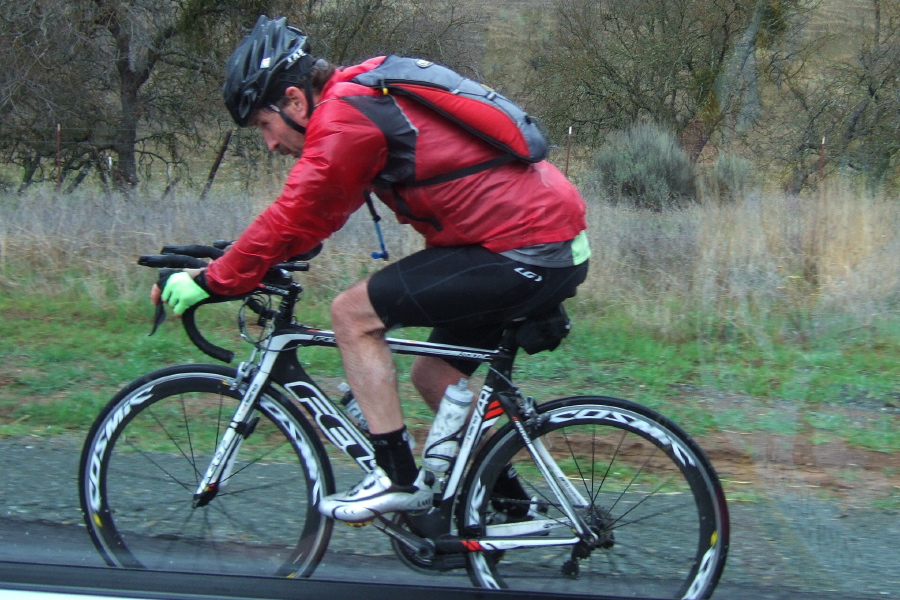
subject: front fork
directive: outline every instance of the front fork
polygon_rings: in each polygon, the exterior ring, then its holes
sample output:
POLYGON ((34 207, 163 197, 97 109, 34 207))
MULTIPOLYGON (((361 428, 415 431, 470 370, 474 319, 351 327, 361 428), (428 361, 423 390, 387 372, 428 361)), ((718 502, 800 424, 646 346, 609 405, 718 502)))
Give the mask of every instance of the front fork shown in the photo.
MULTIPOLYGON (((217 446, 213 457, 194 494, 193 505, 196 508, 204 506, 214 499, 222 487, 226 485, 242 443, 254 430, 260 417, 248 420, 249 416, 269 375, 257 371, 241 400, 230 422, 217 446)), ((238 369, 237 376, 231 387, 234 391, 239 388, 252 369, 252 362, 242 362, 238 369)))

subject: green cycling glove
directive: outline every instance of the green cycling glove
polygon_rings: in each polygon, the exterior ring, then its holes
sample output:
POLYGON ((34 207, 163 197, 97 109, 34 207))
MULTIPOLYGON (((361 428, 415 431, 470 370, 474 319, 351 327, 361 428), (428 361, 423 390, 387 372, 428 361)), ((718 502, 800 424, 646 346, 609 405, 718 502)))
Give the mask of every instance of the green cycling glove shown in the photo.
POLYGON ((198 303, 210 297, 210 294, 203 289, 188 273, 182 271, 174 274, 169 277, 162 292, 162 300, 166 302, 172 307, 173 311, 176 315, 181 315, 188 309, 198 303))

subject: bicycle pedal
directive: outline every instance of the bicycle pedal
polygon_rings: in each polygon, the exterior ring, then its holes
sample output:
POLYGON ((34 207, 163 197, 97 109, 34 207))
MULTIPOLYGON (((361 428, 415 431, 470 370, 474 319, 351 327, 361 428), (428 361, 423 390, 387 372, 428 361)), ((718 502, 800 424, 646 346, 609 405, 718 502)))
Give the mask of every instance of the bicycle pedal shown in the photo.
POLYGON ((341 521, 337 521, 343 523, 348 526, 356 528, 360 528, 369 525, 373 523, 373 520, 366 520, 368 521, 355 522, 341 521))

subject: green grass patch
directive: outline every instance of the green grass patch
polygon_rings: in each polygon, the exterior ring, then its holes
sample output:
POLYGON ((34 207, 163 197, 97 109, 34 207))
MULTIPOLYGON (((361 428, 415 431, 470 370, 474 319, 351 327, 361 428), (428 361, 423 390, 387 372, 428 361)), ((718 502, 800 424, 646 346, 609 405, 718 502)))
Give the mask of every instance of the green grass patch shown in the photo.
MULTIPOLYGON (((896 411, 880 410, 900 402, 898 360, 900 353, 900 325, 888 318, 848 333, 839 321, 821 324, 818 340, 771 339, 750 344, 747 337, 682 336, 675 341, 623 311, 576 304, 571 310, 575 327, 557 351, 531 356, 521 353, 514 376, 523 393, 544 401, 567 395, 590 394, 625 397, 659 410, 696 436, 720 430, 796 435, 812 429, 813 441, 842 440, 859 448, 900 451, 896 411), (860 420, 842 418, 843 410, 866 409, 871 418, 860 420), (749 399, 742 406, 720 400, 721 393, 749 399)), ((0 340, 0 435, 86 429, 102 406, 126 383, 160 367, 189 362, 214 362, 191 345, 173 316, 150 338, 152 310, 143 293, 91 298, 79 283, 66 290, 43 296, 25 296, 0 290, 0 340)), ((198 325, 212 341, 236 352, 236 362, 249 356, 251 347, 236 334, 237 304, 205 307, 198 312, 198 325)), ((342 377, 340 354, 327 348, 304 348, 299 359, 313 376, 342 377)), ((329 328, 328 302, 306 300, 320 296, 327 299, 332 292, 313 289, 300 301, 298 319, 311 325, 329 328)), ((408 387, 411 357, 397 356, 398 375, 406 397, 405 414, 412 419, 428 421, 430 412, 408 387)), ((391 332, 394 337, 425 339, 426 330, 414 329, 391 332)))
MULTIPOLYGON (((0 435, 15 435, 21 433, 87 429, 100 410, 119 388, 142 375, 163 367, 183 363, 215 362, 190 344, 177 319, 170 316, 153 336, 149 336, 153 311, 145 297, 119 303, 97 302, 87 297, 69 294, 38 298, 22 298, 0 293, 0 309, 6 317, 0 323, 0 339, 4 340, 0 352, 0 435)), ((236 324, 237 304, 204 307, 197 312, 198 327, 213 342, 236 352, 235 363, 247 357, 252 347, 238 337, 236 324)), ((319 373, 335 374, 341 367, 336 352, 305 348, 302 359, 305 363, 316 364, 319 373)), ((322 318, 322 307, 313 307, 309 312, 315 318, 322 318)))
POLYGON ((805 419, 806 423, 815 429, 814 442, 822 443, 838 439, 842 439, 855 446, 875 451, 892 452, 900 451, 900 430, 897 426, 897 420, 895 416, 884 413, 866 413, 856 412, 852 414, 824 410, 811 413, 805 419))

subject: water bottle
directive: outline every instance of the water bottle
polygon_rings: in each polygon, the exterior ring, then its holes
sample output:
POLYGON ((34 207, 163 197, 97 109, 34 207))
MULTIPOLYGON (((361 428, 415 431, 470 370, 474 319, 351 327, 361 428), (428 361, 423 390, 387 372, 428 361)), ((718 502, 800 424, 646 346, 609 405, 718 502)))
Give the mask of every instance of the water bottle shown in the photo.
MULTIPOLYGON (((339 391, 343 393, 340 403, 348 416, 357 424, 361 431, 368 435, 369 431, 368 425, 364 415, 355 398, 348 384, 342 381, 338 386, 339 391)), ((411 451, 415 450, 416 444, 415 440, 407 429, 404 433, 404 437, 410 447, 411 451)))
POLYGON ((455 457, 459 447, 459 438, 463 427, 467 420, 474 394, 467 387, 468 380, 464 378, 457 384, 448 386, 443 397, 423 449, 423 463, 426 468, 436 473, 443 473, 449 469, 450 461, 455 457))
POLYGON ((345 412, 358 426, 362 431, 368 434, 369 431, 366 419, 355 398, 348 384, 342 381, 338 387, 343 394, 340 402, 345 412))

